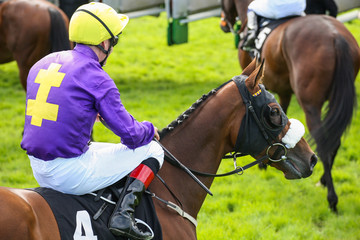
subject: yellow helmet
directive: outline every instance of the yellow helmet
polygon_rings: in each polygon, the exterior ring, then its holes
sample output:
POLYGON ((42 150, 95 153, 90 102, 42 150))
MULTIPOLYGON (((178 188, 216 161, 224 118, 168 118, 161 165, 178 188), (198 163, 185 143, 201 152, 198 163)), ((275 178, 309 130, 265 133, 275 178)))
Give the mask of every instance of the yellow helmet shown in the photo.
POLYGON ((111 39, 120 34, 127 24, 129 20, 128 16, 122 14, 118 14, 113 8, 103 3, 95 2, 91 2, 91 3, 80 6, 71 17, 69 25, 69 37, 70 41, 91 45, 97 45, 106 40, 111 39))

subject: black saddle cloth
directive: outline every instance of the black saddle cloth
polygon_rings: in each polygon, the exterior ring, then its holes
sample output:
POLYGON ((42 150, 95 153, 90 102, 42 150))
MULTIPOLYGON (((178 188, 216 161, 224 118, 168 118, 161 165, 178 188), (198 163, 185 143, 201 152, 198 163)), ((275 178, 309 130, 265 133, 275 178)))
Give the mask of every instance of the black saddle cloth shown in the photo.
POLYGON ((260 60, 263 46, 266 40, 275 28, 291 19, 301 16, 290 16, 278 19, 271 19, 260 16, 258 16, 259 27, 257 32, 257 36, 255 40, 255 45, 254 47, 249 53, 252 58, 258 57, 260 60))
MULTIPOLYGON (((104 193, 110 201, 105 200, 102 198, 96 198, 93 194, 88 194, 80 196, 61 193, 52 189, 46 188, 35 188, 33 189, 29 189, 38 193, 47 201, 53 212, 57 222, 60 234, 62 240, 70 240, 83 239, 100 240, 120 240, 128 238, 116 237, 107 229, 108 221, 115 207, 113 197, 108 196, 112 194, 107 189, 104 193), (103 209, 102 213, 95 221, 94 215, 99 212, 99 209, 103 209)), ((139 205, 135 210, 135 218, 144 221, 150 226, 154 233, 154 240, 162 240, 162 232, 160 224, 156 214, 151 195, 145 193, 139 205)), ((145 231, 145 229, 142 224, 138 224, 139 228, 145 231)))

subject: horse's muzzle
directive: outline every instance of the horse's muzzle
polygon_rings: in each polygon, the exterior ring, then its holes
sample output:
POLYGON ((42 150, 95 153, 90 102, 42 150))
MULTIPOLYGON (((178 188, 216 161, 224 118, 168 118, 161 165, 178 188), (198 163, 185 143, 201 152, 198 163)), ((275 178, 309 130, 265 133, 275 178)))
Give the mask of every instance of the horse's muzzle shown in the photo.
POLYGON ((317 158, 316 154, 314 154, 311 156, 310 163, 310 168, 311 172, 312 172, 314 168, 318 161, 318 156, 317 158))

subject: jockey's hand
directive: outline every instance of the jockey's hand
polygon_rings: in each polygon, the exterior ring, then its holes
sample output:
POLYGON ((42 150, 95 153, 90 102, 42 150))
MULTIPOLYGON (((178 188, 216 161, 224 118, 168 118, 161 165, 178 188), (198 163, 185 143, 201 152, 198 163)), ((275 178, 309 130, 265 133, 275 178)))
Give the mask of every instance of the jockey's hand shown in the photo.
POLYGON ((157 139, 159 141, 160 140, 160 136, 158 132, 158 128, 156 127, 153 128, 155 129, 154 138, 157 139))

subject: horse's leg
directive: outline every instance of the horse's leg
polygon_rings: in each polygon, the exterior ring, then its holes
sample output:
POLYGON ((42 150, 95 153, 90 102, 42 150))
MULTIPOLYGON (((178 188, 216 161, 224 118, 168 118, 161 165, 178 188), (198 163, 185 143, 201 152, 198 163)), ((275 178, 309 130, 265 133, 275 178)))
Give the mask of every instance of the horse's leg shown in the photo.
POLYGON ((238 53, 238 57, 240 65, 241 68, 244 69, 252 62, 252 59, 249 54, 245 51, 244 51, 240 48, 241 44, 239 44, 238 53))
POLYGON ((19 50, 15 50, 13 53, 18 66, 19 72, 19 76, 21 84, 24 90, 26 91, 27 81, 27 77, 31 67, 34 64, 40 59, 47 54, 45 53, 47 52, 42 52, 42 50, 40 50, 41 54, 40 54, 36 51, 40 48, 39 47, 38 45, 24 45, 24 47, 19 50))
MULTIPOLYGON (((321 141, 319 131, 322 127, 321 116, 321 110, 324 102, 320 100, 316 101, 314 99, 310 101, 308 98, 303 95, 297 94, 299 103, 304 111, 306 117, 306 121, 309 131, 315 142, 317 146, 317 152, 323 164, 324 172, 320 180, 321 184, 327 187, 327 198, 331 211, 338 212, 336 207, 338 202, 338 197, 335 190, 332 178, 331 171, 337 151, 340 146, 340 138, 338 141, 334 150, 330 152, 325 150, 327 146, 324 146, 323 142, 321 141)), ((308 95, 310 96, 314 95, 316 93, 313 93, 308 95)))
POLYGON ((327 192, 328 190, 327 197, 327 201, 328 199, 330 209, 337 213, 337 209, 338 197, 335 191, 331 172, 333 164, 334 164, 335 157, 340 146, 340 141, 339 139, 338 145, 335 150, 334 152, 328 153, 324 156, 320 156, 321 159, 323 163, 324 168, 324 172, 320 180, 321 184, 327 187, 327 192))
POLYGON ((279 93, 279 101, 282 108, 285 113, 287 113, 287 110, 289 106, 291 100, 292 94, 292 93, 288 94, 282 94, 280 95, 279 93))
POLYGON ((20 66, 18 62, 19 73, 20 81, 22 86, 26 93, 27 80, 27 76, 30 69, 28 66, 20 66))
MULTIPOLYGON (((10 62, 14 60, 12 55, 10 51, 9 51, 5 45, 4 41, 2 39, 1 33, 1 29, 0 30, 0 64, 6 63, 10 62)), ((0 27, 1 28, 1 26, 0 27)))
MULTIPOLYGON (((329 203, 329 207, 335 212, 337 212, 336 206, 338 202, 338 197, 335 190, 332 178, 331 170, 334 162, 335 157, 340 146, 340 139, 338 142, 337 146, 334 151, 330 153, 322 151, 323 146, 317 142, 317 140, 315 137, 315 143, 317 144, 317 148, 319 156, 323 164, 324 169, 324 173, 320 179, 320 182, 322 185, 327 187, 328 194, 327 195, 327 199, 329 203)), ((307 125, 311 135, 314 136, 315 131, 320 128, 321 124, 321 111, 319 107, 315 107, 310 105, 301 105, 305 113, 307 125)))

